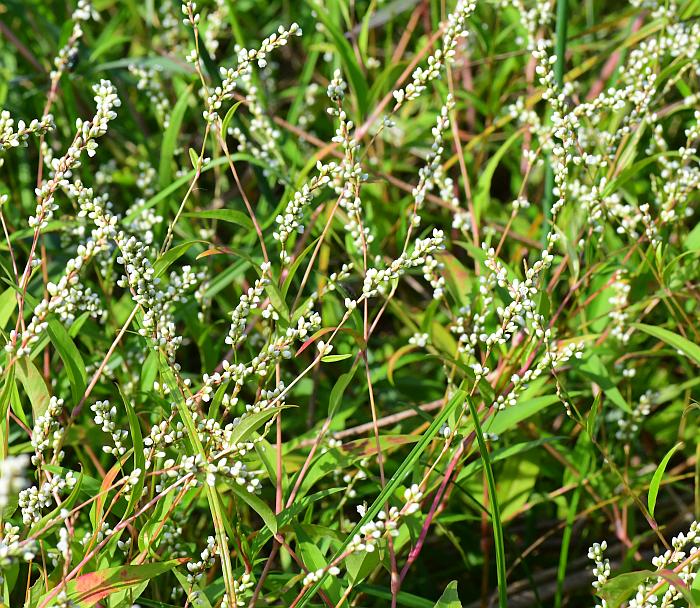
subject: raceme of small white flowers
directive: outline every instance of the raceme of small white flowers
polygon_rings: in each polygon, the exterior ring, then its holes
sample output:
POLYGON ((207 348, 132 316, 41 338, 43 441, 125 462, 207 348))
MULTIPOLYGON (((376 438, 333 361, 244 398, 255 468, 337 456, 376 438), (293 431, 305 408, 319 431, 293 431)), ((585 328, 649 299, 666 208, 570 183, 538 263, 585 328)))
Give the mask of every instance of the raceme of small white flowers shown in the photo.
MULTIPOLYGON (((106 148, 124 96, 109 79, 91 85, 95 110, 71 125, 67 147, 50 111, 62 80, 74 67, 86 29, 101 18, 88 0, 79 0, 72 15, 70 35, 52 63, 48 109, 38 118, 22 118, 3 109, 0 113, 0 153, 19 154, 37 138, 45 173, 30 197, 34 213, 25 221, 31 241, 24 267, 14 267, 18 321, 6 334, 3 371, 27 375, 55 335, 73 337, 89 322, 86 341, 124 328, 108 351, 85 362, 83 379, 75 380, 74 351, 61 352, 62 369, 43 384, 39 408, 32 404, 31 420, 11 410, 30 440, 0 461, 0 510, 17 510, 17 525, 5 520, 0 546, 0 572, 39 555, 70 568, 76 548, 119 550, 129 565, 148 544, 164 558, 187 558, 180 569, 187 586, 173 590, 173 600, 198 605, 212 569, 230 569, 221 606, 244 606, 256 591, 257 564, 231 569, 232 541, 219 513, 197 547, 179 541, 186 523, 177 503, 202 495, 216 506, 220 487, 258 508, 266 491, 307 491, 300 472, 298 486, 274 479, 272 431, 300 395, 317 397, 311 376, 324 373, 323 364, 349 357, 337 335, 353 334, 365 362, 370 331, 351 330, 349 321, 381 314, 406 282, 443 313, 447 329, 439 332, 426 312, 425 323, 406 325, 401 344, 414 355, 430 356, 449 343, 452 360, 444 359, 446 396, 457 394, 456 369, 463 370, 477 392, 483 385, 483 413, 516 408, 530 389, 551 376, 555 395, 570 418, 576 415, 560 376, 585 357, 589 337, 559 335, 554 323, 558 313, 542 304, 558 262, 580 269, 586 260, 586 247, 610 228, 624 244, 645 240, 656 250, 694 213, 689 201, 700 185, 696 154, 700 131, 700 110, 683 133, 686 141, 671 143, 661 101, 675 82, 659 83, 659 67, 673 57, 700 73, 700 23, 677 18, 678 6, 644 3, 654 15, 668 15, 669 25, 630 48, 615 84, 586 99, 575 82, 557 83, 551 29, 554 2, 543 1, 530 9, 523 0, 499 0, 496 5, 520 12, 520 36, 542 94, 544 113, 519 96, 502 111, 533 139, 521 158, 528 171, 541 171, 548 157, 554 173, 554 202, 540 242, 516 269, 502 258, 503 246, 486 230, 472 240, 477 214, 466 205, 450 163, 456 99, 440 81, 460 65, 460 45, 467 45, 477 1, 459 0, 444 21, 436 48, 412 70, 407 84, 386 93, 391 106, 375 125, 362 125, 353 111, 353 80, 332 62, 321 84, 310 84, 300 97, 310 108, 322 94, 334 158, 311 161, 300 178, 289 174, 283 151, 288 135, 269 110, 275 59, 303 33, 299 24, 281 25, 253 48, 233 47, 234 60, 226 60, 229 2, 184 2, 177 17, 168 5, 158 8, 163 45, 199 79, 197 118, 204 130, 190 188, 223 157, 234 166, 225 142, 234 140, 237 159, 253 159, 255 178, 283 188, 276 208, 260 223, 252 212, 250 222, 260 233, 263 255, 244 256, 246 266, 232 267, 243 287, 225 290, 200 259, 239 253, 226 249, 214 227, 204 223, 198 240, 174 245, 163 234, 164 222, 172 220, 170 238, 181 238, 166 199, 161 205, 162 166, 129 147, 127 159, 90 166, 99 150, 106 148), (371 193, 378 170, 365 136, 386 146, 401 129, 413 101, 432 95, 439 99, 429 120, 430 143, 418 153, 420 165, 406 191, 408 203, 398 222, 401 238, 396 248, 389 247, 374 223, 381 214, 371 193), (65 468, 79 441, 69 436, 81 414, 98 436, 110 469, 112 491, 145 513, 172 506, 174 518, 160 521, 151 540, 125 534, 133 520, 101 521, 75 507, 85 476, 65 468), (651 135, 644 153, 661 167, 648 200, 638 205, 623 195, 610 171, 626 139, 645 124, 651 135), (466 242, 475 270, 471 293, 459 293, 452 283, 457 248, 466 242), (323 259, 327 273, 305 275, 298 294, 287 280, 307 257, 323 259), (582 210, 585 238, 572 244, 562 228, 572 209, 582 210), (197 339, 217 341, 223 354, 191 361, 197 339), (42 246, 55 228, 66 255, 45 261, 42 246), (342 262, 319 250, 327 232, 349 252, 342 262), (520 348, 528 361, 499 377, 497 373, 520 348), (442 228, 420 226, 441 209, 450 217, 442 228), (134 413, 144 394, 153 397, 155 411, 134 413), (290 373, 286 365, 307 356, 311 362, 303 372, 290 373), (233 102, 241 102, 246 119, 231 127, 233 102), (185 264, 180 258, 203 242, 208 248, 185 264), (208 327, 212 309, 223 310, 221 322, 208 327), (44 528, 54 533, 43 548, 38 541, 44 528), (38 279, 50 261, 53 280, 38 279), (127 197, 114 195, 124 182, 131 188, 127 197), (214 75, 204 59, 223 63, 214 75)), ((341 532, 355 529, 340 554, 322 564, 300 564, 296 584, 305 591, 350 569, 354 555, 390 552, 402 533, 408 538, 432 490, 426 479, 407 482, 368 516, 367 503, 354 504, 377 489, 369 483, 374 460, 366 456, 330 473, 361 522, 348 521, 339 507, 341 532)), ((634 341, 634 275, 616 267, 600 287, 610 308, 600 335, 623 347, 634 341)), ((165 132, 175 121, 170 73, 161 66, 137 58, 124 74, 165 132)), ((662 396, 648 390, 624 408, 608 403, 603 418, 613 436, 629 451, 662 396)), ((695 581, 697 522, 651 562, 658 569, 672 569, 686 586, 695 581)), ((629 607, 671 606, 684 595, 671 583, 656 595, 664 579, 653 575, 640 584, 629 607)), ((449 455, 461 455, 452 439, 467 430, 467 406, 435 430, 436 441, 449 455)), ((612 573, 605 540, 590 547, 595 591, 604 588, 612 573)), ((328 458, 345 451, 342 432, 329 420, 313 449, 328 458)), ((524 189, 506 200, 507 213, 515 220, 534 206, 534 193, 524 189)), ((271 529, 287 516, 277 511, 259 510, 276 543, 283 544, 271 529)), ((636 363, 623 361, 615 368, 628 384, 637 374, 636 363)), ((66 590, 56 588, 50 606, 73 606, 66 590)), ((216 186, 209 218, 229 202, 216 186)), ((297 117, 300 127, 311 129, 316 115, 308 108, 297 117)), ((679 109, 694 109, 700 95, 691 94, 676 102, 679 109)), ((15 192, 0 193, 0 212, 15 199, 15 192)), ((167 177, 189 179, 189 166, 167 177)), ((484 428, 484 438, 495 443, 501 436, 484 428)), ((381 60, 372 57, 366 68, 378 70, 381 60)))

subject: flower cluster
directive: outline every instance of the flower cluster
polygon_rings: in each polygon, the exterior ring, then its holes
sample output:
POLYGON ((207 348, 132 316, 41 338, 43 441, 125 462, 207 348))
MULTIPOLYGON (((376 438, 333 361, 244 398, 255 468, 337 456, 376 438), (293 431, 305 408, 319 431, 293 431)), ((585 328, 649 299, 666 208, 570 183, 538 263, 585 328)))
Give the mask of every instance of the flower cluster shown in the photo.
POLYGON ((618 272, 611 286, 613 293, 608 302, 613 305, 613 309, 610 313, 610 318, 613 324, 611 335, 624 344, 629 342, 631 331, 627 326, 627 321, 628 315, 627 310, 629 293, 631 288, 629 282, 625 280, 622 272, 618 272))
POLYGON ((72 471, 68 471, 65 476, 57 475, 52 476, 49 481, 42 483, 41 486, 33 486, 20 492, 19 497, 19 505, 22 515, 22 519, 25 525, 35 523, 40 521, 42 517, 42 511, 60 500, 60 496, 75 486, 77 480, 72 471))
MULTIPOLYGON (((391 565, 395 593, 397 559, 418 554, 411 524, 428 526, 456 499, 450 489, 476 450, 469 407, 454 407, 411 472, 415 482, 368 517, 366 502, 356 507, 362 521, 331 560, 335 539, 318 547, 323 555, 311 564, 292 533, 298 515, 315 527, 317 511, 334 506, 339 517, 320 521, 340 535, 354 528, 344 512, 371 493, 377 467, 382 481, 403 452, 383 449, 390 424, 424 426, 414 412, 426 417, 468 385, 483 417, 485 440, 496 441, 501 412, 531 398, 558 401, 569 415, 556 417, 557 436, 583 425, 591 440, 616 441, 606 466, 624 452, 627 471, 644 459, 630 456, 644 422, 667 399, 628 382, 647 358, 619 355, 650 338, 630 322, 639 308, 647 318, 666 305, 675 321, 693 314, 697 233, 690 228, 700 182, 697 147, 700 136, 700 95, 689 90, 700 70, 700 25, 674 2, 645 2, 639 18, 658 20, 642 37, 626 40, 611 87, 562 81, 553 41, 549 37, 555 1, 497 0, 528 61, 523 85, 500 121, 488 103, 472 104, 473 59, 461 51, 477 1, 459 0, 434 37, 437 49, 373 111, 347 83, 324 37, 331 33, 317 21, 320 74, 305 73, 276 103, 273 55, 302 32, 297 24, 280 28, 254 49, 241 48, 226 38, 238 20, 227 0, 212 0, 201 9, 185 0, 176 20, 167 6, 146 13, 166 31, 154 34, 153 51, 188 57, 182 78, 199 82, 192 98, 204 116, 203 136, 184 131, 192 116, 184 117, 175 156, 190 142, 194 169, 153 164, 149 139, 113 146, 120 152, 93 171, 84 166, 117 115, 117 89, 105 79, 93 88, 97 109, 92 120, 78 119, 72 144, 46 141, 61 76, 73 68, 84 21, 98 17, 87 0, 79 0, 68 41, 54 62, 45 114, 29 124, 0 112, 0 149, 19 148, 34 134, 40 137, 36 200, 0 194, 10 288, 0 295, 6 332, 2 397, 7 407, 6 457, 0 465, 0 509, 26 529, 6 524, 0 543, 0 572, 42 552, 26 579, 47 586, 45 606, 71 606, 66 586, 89 564, 102 564, 105 555, 135 566, 156 552, 159 560, 196 555, 180 567, 173 601, 245 606, 267 546, 284 547, 283 569, 299 557, 297 576, 284 576, 284 594, 301 582, 302 593, 370 553, 391 565), (579 416, 579 406, 600 390, 596 373, 582 364, 585 341, 622 379, 632 411, 607 406, 600 418, 579 416), (256 231, 217 230, 217 212, 241 194, 256 231), (106 492, 78 497, 76 460, 91 474, 110 470, 106 492), (414 367, 428 380, 402 404, 406 383, 382 383, 398 367, 414 367), (283 536, 253 529, 248 507, 285 525, 283 536), (651 289, 644 304, 631 303, 631 288, 656 280, 665 293, 651 289), (428 487, 441 507, 425 519, 419 512, 428 487), (226 104, 236 99, 246 108, 224 131, 226 104), (552 216, 538 211, 543 180, 553 199, 552 216), (212 73, 210 60, 233 52, 236 64, 212 73), (78 401, 69 408, 59 396, 78 384, 78 401), (80 446, 79 423, 101 430, 80 446), (327 116, 316 116, 317 94, 326 89, 327 116), (226 145, 234 139, 242 170, 239 177, 226 145), (305 421, 292 416, 292 404, 307 405, 305 421), (69 328, 67 346, 59 344, 54 329, 69 328), (274 515, 264 504, 277 483, 274 515), (28 230, 16 224, 36 205, 28 230), (366 387, 373 423, 363 420, 366 387), (671 297, 675 283, 684 289, 681 303, 671 297), (344 442, 371 429, 378 437, 344 442), (481 139, 495 130, 502 147, 481 139), (350 371, 325 365, 346 358, 350 371), (202 551, 187 528, 207 539, 202 551), (17 254, 28 257, 23 274, 16 266, 17 254), (163 185, 163 170, 182 179, 163 185), (66 213, 57 214, 60 195, 67 198, 66 213), (450 227, 455 250, 445 253, 450 227), (331 414, 317 412, 328 400, 331 414), (242 167, 252 156, 254 172, 242 167)), ((143 99, 163 129, 171 122, 170 96, 185 85, 145 62, 128 67, 136 82, 135 107, 143 99)), ((691 586, 695 577, 697 523, 652 562, 691 586)), ((655 573, 641 584, 630 606, 673 606, 682 591, 655 573)), ((394 71, 377 74, 379 26, 357 47, 360 73, 376 79, 370 100, 394 71)), ((604 542, 589 549, 597 592, 612 574, 604 542)), ((503 75, 522 60, 523 53, 508 53, 503 75)), ((359 575, 339 603, 355 601, 359 575)), ((57 132, 73 134, 59 109, 57 132)), ((572 55, 576 59, 600 45, 585 43, 572 55)), ((674 382, 684 366, 674 366, 663 381, 674 382)), ((264 567, 253 605, 268 578, 264 567)), ((420 36, 408 28, 401 44, 420 36)), ((681 385, 686 402, 694 385, 681 385)))
POLYGON ((348 551, 353 553, 374 552, 377 548, 378 541, 385 535, 396 537, 399 533, 398 528, 401 518, 416 513, 420 508, 420 502, 423 496, 422 492, 417 484, 413 484, 403 492, 404 506, 400 510, 396 507, 390 507, 388 512, 382 510, 377 515, 377 519, 366 523, 361 526, 358 534, 355 534, 348 547, 348 551))
POLYGON ((51 163, 52 177, 40 187, 36 189, 37 203, 35 215, 29 218, 28 225, 38 230, 46 228, 58 206, 54 201, 55 192, 60 187, 68 187, 71 172, 80 166, 80 158, 84 150, 91 157, 95 155, 97 147, 96 139, 107 133, 108 123, 116 117, 114 109, 120 106, 120 101, 117 96, 116 89, 109 80, 101 80, 99 84, 93 87, 94 97, 97 106, 95 115, 90 121, 76 120, 76 126, 77 132, 72 143, 63 157, 54 159, 51 163))
POLYGON ((201 552, 199 561, 189 561, 186 566, 188 571, 187 580, 190 585, 193 585, 201 579, 204 573, 212 567, 218 551, 214 537, 210 536, 207 539, 207 547, 201 552))
POLYGON ((127 431, 123 429, 118 429, 115 422, 117 411, 116 406, 111 406, 108 400, 97 400, 90 408, 94 413, 94 421, 96 425, 100 426, 102 431, 111 435, 114 446, 105 445, 102 450, 106 453, 110 453, 117 457, 123 456, 126 452, 126 447, 124 441, 128 435, 127 431))
POLYGON ((328 185, 331 181, 332 177, 338 169, 336 163, 332 162, 325 164, 318 162, 316 166, 318 173, 309 182, 304 184, 301 189, 295 192, 282 214, 278 215, 275 220, 279 227, 277 231, 273 233, 273 237, 280 242, 281 249, 280 258, 284 264, 288 264, 292 259, 286 249, 288 238, 295 232, 302 234, 304 230, 303 220, 304 212, 324 186, 328 185))
POLYGON ((91 317, 101 320, 106 316, 99 297, 90 287, 83 286, 80 281, 80 273, 91 261, 110 249, 110 239, 114 237, 117 218, 113 216, 105 217, 105 209, 110 206, 106 196, 95 197, 92 190, 85 187, 79 180, 68 185, 68 195, 80 205, 79 217, 99 218, 88 239, 77 247, 77 255, 66 262, 65 272, 57 283, 47 282, 48 297, 43 299, 35 308, 30 322, 22 332, 11 331, 10 340, 5 347, 7 352, 13 352, 20 356, 31 355, 32 349, 48 326, 48 316, 55 313, 65 326, 70 327, 75 319, 78 311, 88 312, 91 317))
POLYGON ((459 0, 455 9, 448 17, 442 38, 442 47, 427 59, 427 68, 417 67, 412 75, 412 81, 403 89, 399 89, 393 92, 395 103, 395 111, 406 102, 417 99, 427 87, 429 82, 441 76, 442 70, 454 60, 459 39, 467 37, 469 33, 466 27, 466 22, 476 8, 476 0, 459 0))
POLYGON ((24 454, 17 456, 9 455, 0 462, 0 511, 5 508, 19 491, 25 488, 28 482, 25 478, 25 474, 29 461, 29 457, 24 454))
POLYGON ((428 256, 433 253, 441 251, 444 247, 444 233, 440 230, 434 229, 431 237, 423 239, 416 239, 413 250, 409 253, 403 253, 385 269, 369 268, 366 273, 363 284, 362 293, 362 298, 371 298, 380 293, 386 293, 389 285, 409 270, 424 265, 428 256))
POLYGON ((261 276, 255 283, 246 293, 242 294, 236 307, 231 313, 231 325, 225 341, 225 343, 235 348, 244 340, 247 321, 249 315, 252 309, 259 306, 266 287, 269 283, 269 279, 266 276, 269 266, 265 264, 261 268, 261 276))
MULTIPOLYGON (((660 574, 651 576, 638 585, 635 595, 625 604, 630 608, 671 608, 687 597, 686 590, 691 588, 696 577, 698 547, 697 542, 700 531, 700 523, 693 521, 687 533, 682 532, 672 539, 671 548, 659 555, 652 558, 652 563, 660 574), (678 589, 681 583, 686 589, 678 589), (674 583, 673 578, 679 580, 678 584, 674 583)), ((595 579, 593 586, 597 591, 607 582, 611 572, 609 560, 603 557, 608 543, 596 543, 589 549, 588 556, 595 564, 593 571, 595 579)), ((598 608, 607 608, 608 604, 603 600, 598 608)))
POLYGON ((649 390, 640 396, 638 401, 633 409, 631 413, 618 418, 621 414, 617 412, 611 415, 617 418, 617 429, 615 433, 616 438, 622 441, 629 442, 636 437, 640 429, 642 422, 649 416, 655 396, 653 392, 649 390))
POLYGON ((59 463, 64 455, 61 446, 65 429, 60 419, 64 411, 64 401, 52 395, 45 412, 36 418, 32 435, 32 445, 34 452, 31 463, 38 465, 46 462, 59 463))
MULTIPOLYGON (((592 585, 594 589, 598 590, 608 581, 611 571, 609 559, 604 557, 604 553, 607 549, 607 542, 603 541, 602 543, 595 543, 589 548, 588 557, 590 560, 594 561, 595 565, 592 572, 595 579, 592 585)), ((605 608, 606 604, 604 600, 601 607, 601 608, 605 608)))
POLYGON ((426 333, 414 333, 409 339, 409 344, 414 345, 420 348, 424 348, 428 345, 429 341, 429 335, 426 333))
POLYGON ((340 569, 336 566, 331 566, 326 568, 322 568, 315 571, 311 571, 306 575, 302 581, 302 586, 306 587, 320 580, 324 576, 326 572, 330 575, 336 577, 340 574, 340 569))
POLYGON ((267 56, 276 49, 285 46, 292 36, 302 36, 302 30, 296 23, 292 23, 288 29, 280 26, 276 33, 263 40, 258 49, 236 48, 238 62, 235 68, 221 68, 220 73, 222 81, 221 85, 214 88, 206 101, 206 109, 203 114, 206 121, 213 122, 220 118, 218 112, 224 102, 232 98, 240 80, 250 76, 255 63, 260 68, 264 68, 267 64, 267 56))
POLYGON ((129 70, 137 79, 136 87, 140 91, 144 91, 148 97, 150 104, 153 109, 156 116, 165 130, 169 126, 170 118, 170 110, 171 104, 164 90, 164 88, 159 76, 162 68, 156 67, 146 68, 131 63, 129 70))
POLYGON ((20 561, 29 562, 33 560, 38 550, 38 543, 34 540, 28 540, 22 541, 19 536, 20 528, 9 522, 5 522, 0 541, 0 583, 5 582, 2 573, 7 571, 15 564, 20 561))
POLYGON ((120 252, 117 262, 123 265, 127 273, 116 283, 121 287, 127 288, 131 291, 134 302, 141 306, 144 312, 139 334, 150 339, 154 349, 163 348, 169 359, 174 362, 175 354, 183 339, 176 330, 173 314, 173 310, 176 303, 185 301, 187 292, 192 290, 203 277, 192 271, 191 266, 183 266, 181 275, 174 271, 170 273, 169 284, 165 289, 160 289, 161 279, 155 275, 155 270, 147 256, 147 247, 134 236, 127 236, 123 231, 116 234, 115 240, 120 252))
POLYGON ((341 145, 343 150, 343 160, 334 173, 333 187, 339 198, 339 203, 345 212, 347 218, 345 229, 350 235, 356 248, 360 250, 366 249, 374 239, 369 227, 363 224, 363 207, 360 192, 361 185, 368 177, 359 161, 360 146, 352 134, 355 125, 348 117, 342 106, 342 102, 347 85, 343 79, 340 70, 336 70, 327 90, 328 98, 336 105, 328 108, 328 114, 338 118, 338 126, 332 141, 341 145))
POLYGON ((72 15, 73 25, 71 34, 66 43, 59 51, 54 60, 54 68, 49 75, 52 82, 52 91, 55 87, 64 72, 71 69, 77 61, 78 57, 78 43, 83 34, 81 23, 91 20, 95 21, 99 20, 99 15, 95 10, 90 0, 78 0, 77 6, 72 15))
POLYGON ((43 135, 54 128, 53 116, 48 114, 39 119, 32 119, 28 126, 23 120, 19 120, 15 127, 15 122, 12 118, 10 112, 3 109, 0 113, 0 149, 3 150, 20 146, 25 144, 30 135, 43 135))

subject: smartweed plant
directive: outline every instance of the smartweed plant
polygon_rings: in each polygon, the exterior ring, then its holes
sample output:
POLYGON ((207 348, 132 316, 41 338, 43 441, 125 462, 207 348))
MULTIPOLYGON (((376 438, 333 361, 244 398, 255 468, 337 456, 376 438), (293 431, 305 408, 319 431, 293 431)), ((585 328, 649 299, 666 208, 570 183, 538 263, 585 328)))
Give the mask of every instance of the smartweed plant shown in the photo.
POLYGON ((2 383, 0 389, 0 605, 33 607, 434 606, 696 606, 699 600, 700 443, 698 433, 700 229, 695 219, 700 181, 700 1, 430 0, 168 1, 80 0, 66 12, 65 3, 9 0, 0 7, 3 67, 0 82, 0 167, 2 383))

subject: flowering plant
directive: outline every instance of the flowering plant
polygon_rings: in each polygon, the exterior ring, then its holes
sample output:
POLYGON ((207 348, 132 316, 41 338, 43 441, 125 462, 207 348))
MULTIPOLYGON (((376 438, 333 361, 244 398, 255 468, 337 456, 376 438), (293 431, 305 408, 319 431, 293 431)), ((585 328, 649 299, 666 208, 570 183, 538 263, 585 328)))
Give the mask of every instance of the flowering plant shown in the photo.
POLYGON ((694 219, 698 200, 700 29, 698 2, 631 1, 623 11, 594 0, 579 15, 563 0, 381 2, 184 2, 180 4, 79 0, 66 16, 33 2, 0 8, 9 86, 0 89, 0 218, 2 225, 0 441, 0 604, 44 608, 104 606, 455 606, 468 588, 481 589, 481 603, 561 605, 566 601, 643 607, 696 605, 698 483, 697 410, 699 230, 694 219), (26 24, 39 22, 52 34, 44 40, 26 24))

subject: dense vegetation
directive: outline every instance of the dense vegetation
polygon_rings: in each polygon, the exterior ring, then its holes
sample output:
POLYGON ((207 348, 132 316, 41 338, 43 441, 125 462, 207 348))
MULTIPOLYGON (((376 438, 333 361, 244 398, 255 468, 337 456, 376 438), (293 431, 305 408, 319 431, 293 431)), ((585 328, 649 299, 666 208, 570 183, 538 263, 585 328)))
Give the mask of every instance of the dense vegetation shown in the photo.
POLYGON ((696 220, 700 179, 700 3, 696 0, 267 0, 144 0, 6 0, 0 6, 0 280, 0 367, 0 606, 63 607, 403 606, 412 608, 554 606, 700 606, 696 518, 700 515, 700 440, 698 436, 700 228, 696 220))

